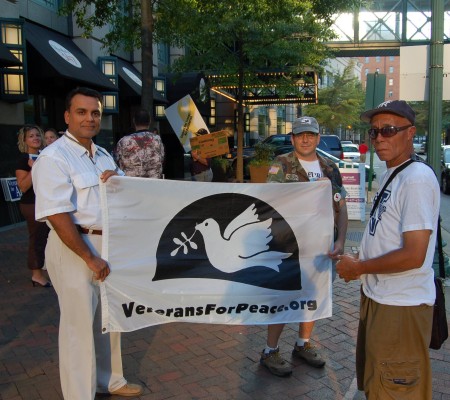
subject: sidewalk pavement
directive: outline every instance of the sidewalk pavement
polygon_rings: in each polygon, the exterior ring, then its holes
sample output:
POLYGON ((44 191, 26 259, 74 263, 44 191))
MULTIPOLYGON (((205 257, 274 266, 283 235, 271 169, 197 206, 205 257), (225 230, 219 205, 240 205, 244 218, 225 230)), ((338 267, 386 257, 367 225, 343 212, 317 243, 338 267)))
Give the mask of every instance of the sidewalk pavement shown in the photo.
MULTIPOLYGON (((266 326, 237 326, 179 323, 171 323, 122 334, 122 347, 124 374, 129 381, 142 384, 146 390, 138 399, 145 400, 169 399, 186 400, 208 399, 239 400, 289 399, 304 400, 364 400, 364 394, 357 391, 355 375, 355 347, 359 313, 359 282, 345 283, 337 277, 333 285, 333 317, 317 322, 313 334, 313 340, 322 352, 327 362, 323 369, 312 368, 290 356, 297 332, 297 323, 285 327, 280 342, 281 355, 294 367, 292 377, 284 378, 275 377, 259 364, 260 353, 265 346, 266 326)), ((33 288, 30 281, 30 274, 26 267, 27 232, 24 223, 0 230, 0 306, 3 310, 0 314, 0 400, 62 400, 58 368, 58 328, 59 312, 56 295, 53 289, 33 288)), ((450 399, 450 340, 438 351, 430 350, 433 380, 433 400, 450 399)), ((365 224, 359 221, 350 221, 345 251, 357 251, 365 224)), ((443 231, 444 240, 450 244, 450 233, 443 231)), ((114 396, 119 400, 125 398, 114 396)))

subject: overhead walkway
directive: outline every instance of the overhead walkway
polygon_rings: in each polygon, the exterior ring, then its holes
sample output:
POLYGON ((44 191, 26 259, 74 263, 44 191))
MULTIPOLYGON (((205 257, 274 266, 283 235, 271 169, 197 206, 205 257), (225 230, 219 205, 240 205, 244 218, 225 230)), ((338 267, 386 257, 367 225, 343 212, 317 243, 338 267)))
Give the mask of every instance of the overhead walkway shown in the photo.
MULTIPOLYGON (((429 44, 431 39, 431 0, 376 0, 352 13, 343 13, 336 15, 333 28, 337 36, 334 40, 328 43, 329 47, 335 48, 338 56, 398 55, 400 46, 420 45, 429 44)), ((444 43, 450 43, 450 0, 442 0, 444 4, 444 43)))

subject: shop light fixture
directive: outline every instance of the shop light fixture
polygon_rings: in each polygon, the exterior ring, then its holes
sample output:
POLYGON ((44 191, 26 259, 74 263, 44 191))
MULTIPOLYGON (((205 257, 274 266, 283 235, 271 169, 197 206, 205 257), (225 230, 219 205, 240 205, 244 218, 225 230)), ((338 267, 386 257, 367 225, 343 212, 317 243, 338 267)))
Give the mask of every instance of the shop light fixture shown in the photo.
POLYGON ((18 66, 0 67, 0 97, 9 102, 19 102, 27 100, 27 84, 25 64, 25 47, 23 39, 23 23, 21 20, 11 19, 0 19, 0 39, 2 43, 23 65, 18 66))
POLYGON ((244 114, 244 121, 245 123, 244 128, 245 132, 250 132, 250 113, 246 112, 244 114))
POLYGON ((154 80, 154 85, 155 89, 161 96, 165 98, 166 96, 166 82, 165 78, 157 77, 155 77, 154 80))
POLYGON ((210 101, 210 110, 209 125, 213 127, 214 126, 216 125, 216 100, 215 98, 211 98, 210 101))
POLYGON ((155 104, 154 109, 155 118, 160 118, 158 119, 165 118, 165 106, 163 105, 156 105, 155 104))
POLYGON ((102 73, 115 85, 117 85, 118 80, 117 63, 117 58, 115 57, 99 57, 98 60, 102 73))
POLYGON ((116 92, 102 92, 103 100, 103 112, 106 114, 116 114, 119 112, 118 99, 118 93, 116 92))

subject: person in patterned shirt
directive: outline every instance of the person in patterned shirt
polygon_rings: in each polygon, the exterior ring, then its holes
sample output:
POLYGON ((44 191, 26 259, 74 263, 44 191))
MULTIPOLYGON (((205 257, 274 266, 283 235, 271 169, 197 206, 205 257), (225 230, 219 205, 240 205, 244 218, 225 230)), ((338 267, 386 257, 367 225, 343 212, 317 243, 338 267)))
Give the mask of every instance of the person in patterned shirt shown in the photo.
POLYGON ((140 109, 135 114, 133 120, 136 131, 132 134, 125 136, 118 142, 115 153, 117 162, 121 170, 124 171, 126 176, 153 178, 162 178, 163 165, 165 153, 163 144, 160 136, 150 131, 150 116, 148 110, 140 109))

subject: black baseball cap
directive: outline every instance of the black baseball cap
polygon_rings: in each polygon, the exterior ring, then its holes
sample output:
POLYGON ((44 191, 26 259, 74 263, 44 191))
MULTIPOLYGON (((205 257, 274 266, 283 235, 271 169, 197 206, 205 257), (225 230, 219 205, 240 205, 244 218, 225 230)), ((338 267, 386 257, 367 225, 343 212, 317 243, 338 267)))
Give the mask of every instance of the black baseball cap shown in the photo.
POLYGON ((376 115, 384 113, 389 113, 397 115, 408 119, 413 126, 415 123, 415 112, 405 101, 401 100, 389 100, 391 101, 386 101, 380 104, 374 109, 363 112, 360 116, 360 118, 362 121, 370 123, 371 119, 376 115))

